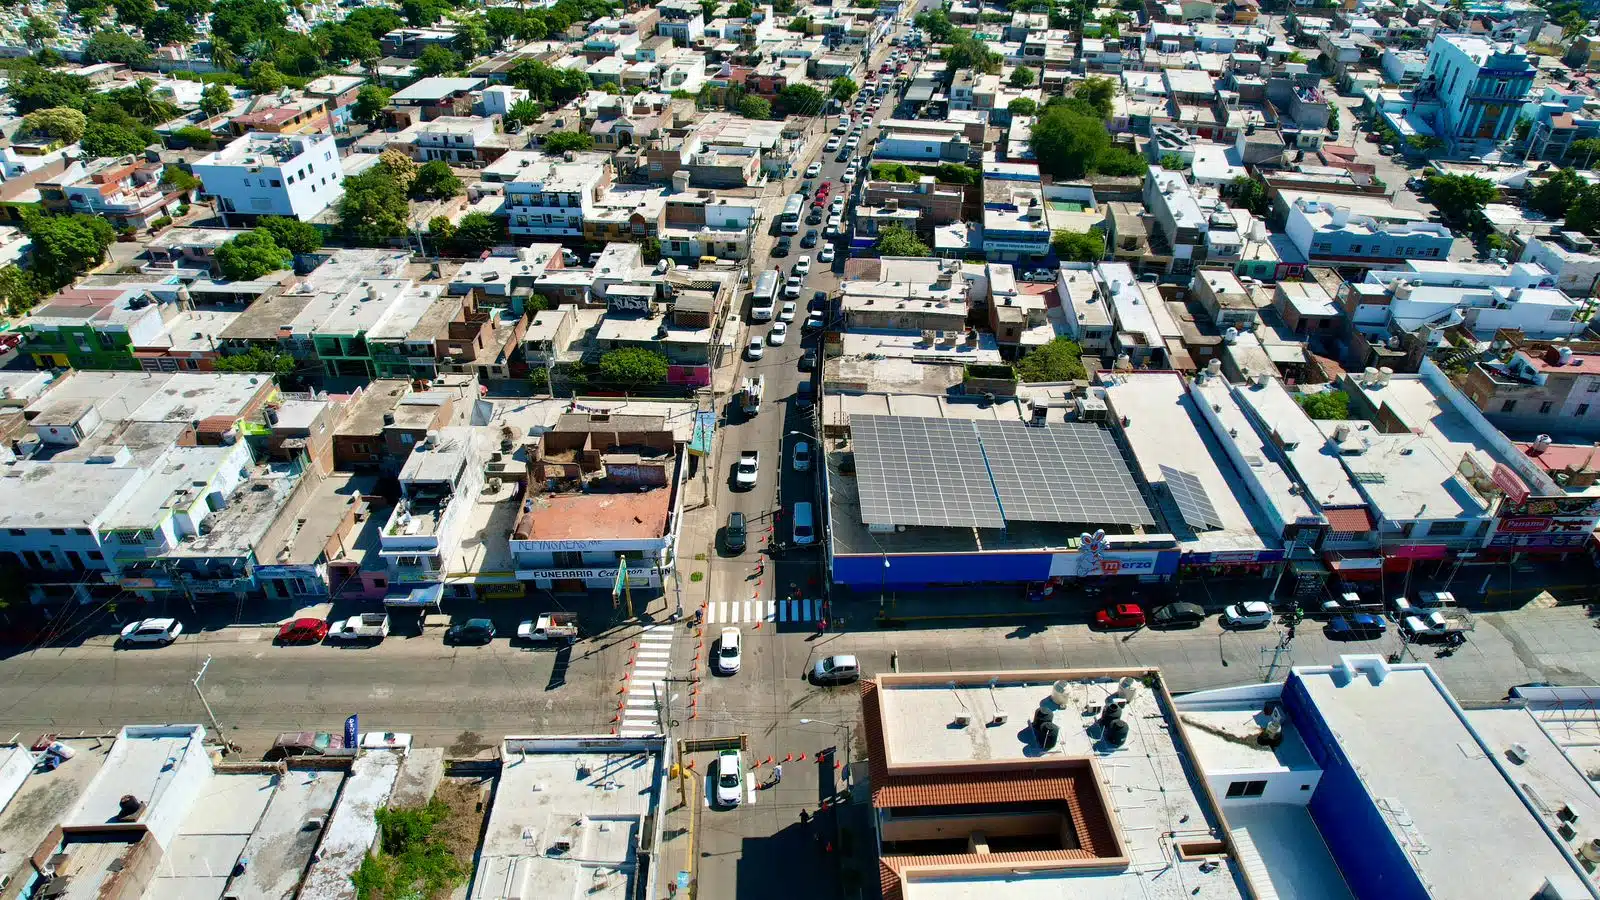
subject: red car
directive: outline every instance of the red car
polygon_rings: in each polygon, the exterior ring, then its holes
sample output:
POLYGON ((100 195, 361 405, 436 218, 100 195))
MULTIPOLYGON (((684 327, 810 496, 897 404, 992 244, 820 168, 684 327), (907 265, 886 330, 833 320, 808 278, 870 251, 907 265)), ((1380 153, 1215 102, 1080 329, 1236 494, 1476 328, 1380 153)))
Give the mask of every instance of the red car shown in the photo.
POLYGON ((1097 628, 1107 630, 1140 628, 1146 626, 1146 616, 1141 607, 1130 602, 1108 606, 1097 611, 1094 618, 1094 623, 1097 628))
POLYGON ((831 189, 831 181, 823 181, 818 189, 818 195, 823 196, 827 195, 831 189))
POLYGON ((300 618, 284 624, 278 632, 278 642, 286 644, 296 644, 319 643, 325 639, 329 629, 328 622, 314 618, 300 618))

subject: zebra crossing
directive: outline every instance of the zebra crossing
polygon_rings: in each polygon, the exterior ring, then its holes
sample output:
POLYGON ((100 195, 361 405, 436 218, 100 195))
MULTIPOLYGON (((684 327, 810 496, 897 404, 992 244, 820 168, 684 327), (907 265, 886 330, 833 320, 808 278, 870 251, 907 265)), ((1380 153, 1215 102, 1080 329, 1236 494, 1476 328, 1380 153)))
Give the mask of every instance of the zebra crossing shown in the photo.
POLYGON ((789 599, 785 600, 755 600, 707 601, 705 621, 708 623, 801 622, 814 624, 822 614, 822 601, 809 599, 789 599))
POLYGON ((649 626, 639 636, 626 689, 618 733, 624 737, 635 737, 659 734, 663 731, 658 715, 658 698, 664 698, 674 639, 674 630, 670 624, 649 626))

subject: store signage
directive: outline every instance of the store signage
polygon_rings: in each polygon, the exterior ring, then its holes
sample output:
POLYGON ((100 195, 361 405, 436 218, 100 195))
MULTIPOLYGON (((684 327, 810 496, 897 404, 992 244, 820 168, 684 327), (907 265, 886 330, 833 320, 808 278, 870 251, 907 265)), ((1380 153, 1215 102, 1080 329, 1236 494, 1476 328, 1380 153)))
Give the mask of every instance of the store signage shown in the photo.
POLYGON ((1555 523, 1553 519, 1546 517, 1514 517, 1500 519, 1496 532, 1503 533, 1528 534, 1550 531, 1555 523))
POLYGON ((1530 492, 1524 481, 1513 471, 1501 463, 1497 463, 1491 477, 1492 482, 1502 490, 1511 503, 1518 504, 1528 500, 1530 492))
POLYGON ((1557 496, 1525 497, 1521 500, 1508 503, 1500 510, 1502 516, 1516 517, 1521 516, 1589 517, 1600 516, 1600 498, 1585 496, 1574 496, 1562 495, 1557 496))
MULTIPOLYGON (((605 579, 609 582, 617 577, 619 570, 615 567, 603 568, 557 569, 545 569, 525 570, 518 574, 539 579, 563 580, 586 579, 605 579)), ((628 579, 650 579, 655 570, 651 568, 629 568, 627 575, 628 579)))

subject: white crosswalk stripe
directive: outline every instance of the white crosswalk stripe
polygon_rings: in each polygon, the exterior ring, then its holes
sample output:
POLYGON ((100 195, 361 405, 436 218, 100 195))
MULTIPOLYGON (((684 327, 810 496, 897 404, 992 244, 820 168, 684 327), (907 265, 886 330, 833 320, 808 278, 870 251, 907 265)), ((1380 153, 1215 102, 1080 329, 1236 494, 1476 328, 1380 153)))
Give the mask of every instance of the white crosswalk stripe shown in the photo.
POLYGON ((674 638, 672 625, 651 626, 640 634, 626 688, 625 703, 618 728, 618 734, 627 738, 658 734, 661 730, 656 707, 658 697, 665 693, 665 680, 669 671, 674 638))
POLYGON ((705 620, 709 624, 724 624, 766 622, 788 623, 793 622, 810 623, 815 621, 821 610, 821 601, 809 599, 787 599, 779 600, 711 601, 707 603, 705 620))

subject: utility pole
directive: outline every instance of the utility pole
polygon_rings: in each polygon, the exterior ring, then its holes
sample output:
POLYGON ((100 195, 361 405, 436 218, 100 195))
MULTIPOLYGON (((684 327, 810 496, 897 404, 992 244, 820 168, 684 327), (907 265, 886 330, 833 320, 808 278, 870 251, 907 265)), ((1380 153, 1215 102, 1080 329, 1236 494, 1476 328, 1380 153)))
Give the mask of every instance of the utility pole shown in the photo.
POLYGON ((201 687, 201 682, 209 667, 212 658, 209 654, 192 682, 194 688, 215 730, 225 746, 231 749, 233 745, 227 739, 201 687))

